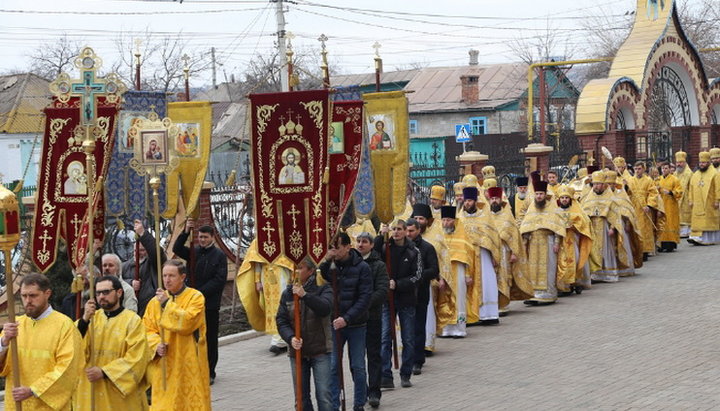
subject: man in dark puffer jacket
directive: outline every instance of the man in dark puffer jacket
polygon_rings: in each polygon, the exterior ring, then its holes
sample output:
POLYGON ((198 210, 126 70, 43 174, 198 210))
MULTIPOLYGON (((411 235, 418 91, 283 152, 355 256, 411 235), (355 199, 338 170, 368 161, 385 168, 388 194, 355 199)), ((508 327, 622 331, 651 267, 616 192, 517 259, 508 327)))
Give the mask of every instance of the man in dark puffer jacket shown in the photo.
MULTIPOLYGON (((392 226, 392 238, 388 240, 390 247, 386 247, 383 235, 376 237, 374 249, 379 252, 383 261, 387 261, 386 254, 389 249, 390 264, 388 268, 389 276, 389 287, 392 291, 389 295, 388 301, 383 308, 382 354, 383 360, 383 374, 381 386, 385 388, 394 388, 391 366, 392 340, 392 335, 395 331, 392 327, 389 306, 389 301, 393 301, 396 315, 399 320, 402 343, 402 364, 400 369, 401 387, 412 387, 410 379, 414 363, 414 344, 415 310, 417 299, 417 285, 422 275, 422 264, 419 253, 413 242, 407 238, 407 226, 405 220, 397 220, 392 226)), ((381 229, 381 233, 387 232, 387 226, 383 225, 381 229)))
POLYGON ((288 352, 290 359, 294 388, 296 375, 295 350, 300 348, 302 357, 302 400, 304 410, 313 410, 313 405, 310 396, 310 375, 312 371, 315 383, 315 394, 319 411, 332 410, 331 385, 331 362, 332 342, 330 324, 330 315, 332 311, 332 288, 328 285, 318 286, 315 273, 315 265, 310 258, 306 257, 298 266, 297 274, 299 280, 298 284, 289 284, 282 295, 276 318, 279 334, 287 343, 290 348, 288 352), (296 338, 294 326, 294 294, 298 295, 299 299, 301 323, 301 338, 296 338))
POLYGON ((340 404, 339 396, 340 392, 337 371, 337 361, 346 341, 348 342, 349 359, 354 383, 354 410, 363 410, 367 397, 367 377, 365 363, 365 350, 366 326, 373 285, 370 268, 357 251, 352 249, 349 236, 345 233, 338 233, 333 239, 325 260, 320 267, 323 278, 332 285, 336 308, 333 315, 332 327, 335 331, 333 335, 332 376, 332 384, 333 404, 335 409, 339 408, 340 404))
POLYGON ((373 290, 370 305, 366 339, 368 386, 368 404, 374 408, 379 407, 381 395, 382 361, 381 352, 382 308, 387 298, 389 283, 386 267, 380 256, 373 248, 373 237, 368 232, 362 232, 356 239, 356 248, 370 268, 373 280, 373 290))

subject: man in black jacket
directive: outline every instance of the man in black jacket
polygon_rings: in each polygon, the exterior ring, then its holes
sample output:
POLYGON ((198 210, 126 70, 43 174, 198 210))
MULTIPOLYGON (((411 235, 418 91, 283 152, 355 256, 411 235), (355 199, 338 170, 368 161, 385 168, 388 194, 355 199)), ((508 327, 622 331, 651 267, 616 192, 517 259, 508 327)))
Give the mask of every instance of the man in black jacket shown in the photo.
POLYGON ((319 411, 332 411, 331 384, 331 363, 332 341, 330 325, 330 315, 332 311, 333 295, 330 285, 318 286, 315 273, 315 265, 310 258, 306 257, 297 267, 298 283, 289 284, 282 294, 276 317, 278 331, 280 335, 290 348, 288 352, 290 360, 294 388, 296 389, 296 365, 295 350, 301 350, 302 364, 302 410, 314 410, 310 396, 310 379, 311 371, 314 378, 315 395, 319 411), (301 338, 296 337, 294 325, 294 295, 299 296, 301 332, 301 338))
MULTIPOLYGON (((151 233, 146 230, 140 220, 134 220, 134 230, 138 237, 140 243, 139 250, 139 257, 140 261, 139 270, 139 280, 135 280, 135 257, 123 263, 122 268, 122 276, 124 280, 132 285, 135 292, 137 292, 138 306, 138 315, 142 317, 149 302, 156 294, 158 287, 157 264, 155 239, 151 233)), ((167 258, 164 251, 161 248, 161 264, 164 264, 167 258)))
POLYGON ((373 236, 367 232, 363 232, 356 237, 356 249, 370 267, 373 280, 373 291, 370 304, 366 338, 368 385, 368 402, 371 407, 375 408, 379 407, 381 395, 382 363, 381 351, 382 315, 382 307, 387 298, 389 281, 385 265, 380 256, 373 248, 373 236))
POLYGON ((352 249, 349 235, 341 232, 332 239, 330 247, 324 261, 320 266, 321 273, 324 279, 332 285, 334 297, 334 310, 332 327, 335 331, 333 335, 332 376, 332 392, 334 409, 338 409, 340 405, 340 392, 338 372, 338 360, 342 354, 345 342, 348 341, 348 351, 354 386, 354 410, 363 410, 367 397, 367 377, 365 363, 365 351, 366 325, 368 318, 368 310, 373 289, 373 282, 369 267, 356 250, 352 249))
MULTIPOLYGON (((222 250, 216 247, 213 240, 214 230, 211 226, 203 226, 198 229, 198 246, 194 246, 194 266, 190 268, 191 275, 186 279, 191 287, 195 288, 201 292, 205 298, 205 311, 207 331, 206 335, 210 376, 210 384, 212 385, 216 376, 215 369, 218 359, 219 312, 223 290, 227 280, 227 258, 222 250)), ((187 219, 185 230, 179 235, 173 247, 173 252, 178 256, 189 262, 191 250, 185 244, 194 226, 194 219, 187 219)))
POLYGON ((388 268, 389 276, 389 290, 388 301, 383 308, 382 354, 383 360, 383 376, 381 386, 385 388, 394 388, 393 376, 391 371, 392 349, 392 335, 395 331, 392 327, 390 304, 394 305, 395 314, 400 322, 402 346, 402 364, 400 369, 401 387, 411 387, 410 377, 413 369, 415 324, 415 306, 417 302, 417 286, 422 274, 422 266, 419 253, 415 246, 407 237, 407 227, 404 220, 397 220, 392 226, 392 237, 386 246, 383 235, 387 232, 387 225, 382 225, 380 235, 376 237, 374 249, 379 252, 384 262, 390 260, 388 268))
POLYGON ((412 218, 407 220, 407 226, 408 238, 413 241, 420 254, 420 258, 422 262, 422 276, 418 283, 418 286, 415 323, 415 356, 414 361, 413 374, 417 375, 421 374, 425 359, 426 326, 428 307, 430 300, 430 284, 433 279, 439 280, 439 265, 436 251, 432 244, 422 238, 422 233, 424 233, 429 221, 433 218, 429 205, 417 203, 413 208, 412 218))

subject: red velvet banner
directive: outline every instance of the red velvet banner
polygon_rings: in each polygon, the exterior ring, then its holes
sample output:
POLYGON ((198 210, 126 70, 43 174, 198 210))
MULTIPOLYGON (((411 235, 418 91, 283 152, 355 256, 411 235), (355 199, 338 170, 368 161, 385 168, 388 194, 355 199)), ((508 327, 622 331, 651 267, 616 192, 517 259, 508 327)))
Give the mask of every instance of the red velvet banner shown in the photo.
POLYGON ((324 178, 328 166, 327 133, 330 116, 328 90, 314 90, 293 92, 251 95, 253 185, 255 202, 256 232, 259 253, 271 263, 282 254, 297 264, 306 256, 310 256, 315 262, 320 262, 327 248, 327 185, 324 178))
MULTIPOLYGON (((36 211, 34 218, 32 243, 33 249, 32 260, 41 272, 47 271, 56 261, 58 239, 62 238, 66 241, 70 263, 75 267, 73 256, 77 256, 78 242, 87 210, 87 200, 86 155, 82 146, 87 132, 81 124, 80 100, 72 97, 66 104, 54 99, 50 107, 45 109, 46 122, 41 164, 38 182, 39 188, 36 211)), ((105 175, 113 144, 114 126, 118 106, 106 104, 104 98, 100 97, 97 101, 97 121, 91 132, 95 139, 94 162, 94 181, 105 175)), ((96 238, 103 240, 104 234, 103 198, 98 198, 94 230, 96 238)))
POLYGON ((332 236, 338 231, 340 221, 348 205, 354 189, 358 174, 362 151, 363 135, 363 101, 341 101, 333 103, 332 122, 329 128, 329 153, 330 171, 328 189, 328 220, 329 232, 332 236))

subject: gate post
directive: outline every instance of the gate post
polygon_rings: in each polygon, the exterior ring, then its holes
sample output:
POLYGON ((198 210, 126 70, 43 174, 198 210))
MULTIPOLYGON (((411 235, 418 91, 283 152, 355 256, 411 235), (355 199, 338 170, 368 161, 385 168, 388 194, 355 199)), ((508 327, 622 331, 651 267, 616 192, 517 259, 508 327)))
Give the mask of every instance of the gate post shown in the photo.
POLYGON ((553 147, 538 143, 533 143, 520 150, 526 156, 526 175, 528 175, 534 171, 540 171, 544 174, 550 169, 550 154, 553 150, 553 147))
POLYGON ((486 164, 489 158, 488 156, 477 151, 467 151, 456 157, 456 161, 460 164, 460 174, 463 175, 473 174, 477 176, 478 180, 482 179, 482 169, 486 164))

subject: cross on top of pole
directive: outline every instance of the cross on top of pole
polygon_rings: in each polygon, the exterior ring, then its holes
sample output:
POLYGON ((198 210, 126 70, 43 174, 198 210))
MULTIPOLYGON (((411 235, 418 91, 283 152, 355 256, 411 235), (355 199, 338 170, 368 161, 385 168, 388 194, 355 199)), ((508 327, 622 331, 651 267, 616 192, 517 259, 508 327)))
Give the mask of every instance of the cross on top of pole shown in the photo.
POLYGON ((324 34, 321 34, 317 40, 321 43, 321 47, 324 52, 326 49, 326 41, 328 41, 328 37, 324 34))
POLYGON ((376 41, 373 45, 372 47, 375 49, 375 56, 379 58, 379 49, 382 47, 380 43, 376 41))
POLYGON ((102 65, 102 59, 96 55, 92 48, 84 47, 73 63, 80 71, 80 79, 71 79, 67 73, 61 73, 50 85, 50 89, 60 102, 66 103, 73 97, 79 97, 82 114, 82 125, 89 127, 93 125, 96 119, 97 97, 105 97, 108 103, 113 104, 118 102, 126 87, 115 73, 111 73, 102 78, 97 78, 97 72, 102 65))

